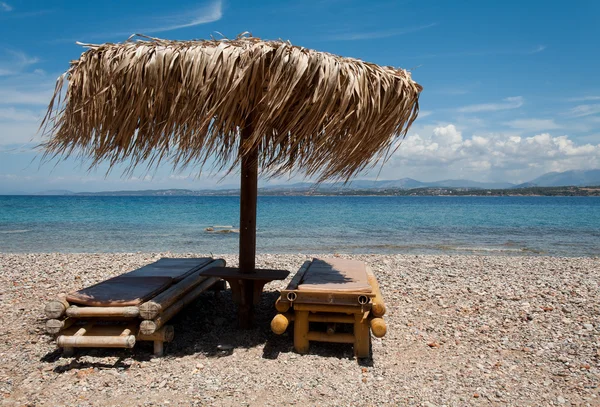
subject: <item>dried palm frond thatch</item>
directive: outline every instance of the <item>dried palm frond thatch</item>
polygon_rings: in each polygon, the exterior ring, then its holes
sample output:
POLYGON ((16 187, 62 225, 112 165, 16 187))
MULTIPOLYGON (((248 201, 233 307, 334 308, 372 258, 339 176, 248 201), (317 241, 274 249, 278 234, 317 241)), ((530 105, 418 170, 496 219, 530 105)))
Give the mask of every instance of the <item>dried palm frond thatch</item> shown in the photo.
POLYGON ((132 168, 141 163, 151 166, 168 159, 178 168, 194 165, 202 166, 212 156, 218 168, 231 170, 245 154, 257 147, 261 171, 267 175, 278 175, 296 170, 320 179, 335 178, 347 179, 370 164, 374 165, 397 140, 403 137, 418 114, 418 100, 422 87, 412 80, 409 72, 294 46, 285 41, 265 41, 252 37, 241 37, 231 40, 171 41, 145 37, 116 44, 86 45, 88 49, 57 82, 56 89, 43 124, 48 139, 43 146, 47 155, 64 157, 73 153, 90 160, 92 166, 107 159, 111 165, 127 161, 132 168), (240 128, 252 127, 251 136, 240 143, 240 128), (62 90, 65 78, 69 85, 62 100, 62 90))

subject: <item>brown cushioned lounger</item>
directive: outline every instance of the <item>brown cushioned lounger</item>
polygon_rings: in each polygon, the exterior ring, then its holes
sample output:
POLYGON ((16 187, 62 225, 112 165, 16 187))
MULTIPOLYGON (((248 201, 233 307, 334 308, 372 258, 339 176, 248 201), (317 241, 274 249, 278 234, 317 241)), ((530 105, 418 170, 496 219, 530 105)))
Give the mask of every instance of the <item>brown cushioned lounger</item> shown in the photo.
POLYGON ((370 356, 371 331, 375 337, 382 337, 386 334, 387 328, 382 317, 385 313, 385 306, 375 276, 365 262, 338 258, 316 258, 311 261, 305 262, 275 303, 275 307, 279 313, 271 320, 271 330, 277 334, 283 334, 292 320, 294 325, 294 349, 300 353, 308 353, 310 342, 353 343, 354 353, 359 359, 370 356), (319 330, 319 326, 313 323, 327 324, 327 331, 319 330), (335 332, 338 326, 346 325, 346 332, 335 332))
POLYGON ((298 290, 303 291, 350 292, 361 292, 370 293, 372 290, 367 278, 366 265, 364 262, 334 258, 327 258, 319 259, 315 258, 306 271, 301 282, 298 286, 298 290))
POLYGON ((162 258, 156 262, 142 267, 134 271, 110 279, 67 295, 66 300, 70 303, 89 306, 101 306, 105 307, 120 306, 134 306, 143 303, 166 289, 174 283, 178 282, 213 261, 211 258, 192 258, 188 259, 162 258))

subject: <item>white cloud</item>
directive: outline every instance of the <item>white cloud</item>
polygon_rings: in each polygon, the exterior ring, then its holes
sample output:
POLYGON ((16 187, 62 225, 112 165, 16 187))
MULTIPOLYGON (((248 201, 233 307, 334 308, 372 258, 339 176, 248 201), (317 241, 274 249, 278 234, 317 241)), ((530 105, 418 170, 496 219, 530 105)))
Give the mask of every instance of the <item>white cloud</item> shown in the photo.
POLYGON ((548 47, 544 45, 540 45, 538 46, 529 53, 532 54, 538 53, 543 51, 548 47))
POLYGON ((8 4, 5 2, 0 2, 0 11, 9 12, 13 10, 13 7, 8 4))
POLYGON ((30 110, 17 109, 13 107, 7 108, 0 108, 0 122, 5 121, 30 122, 36 122, 40 120, 42 116, 40 112, 34 112, 30 110))
POLYGON ((401 29, 384 30, 360 32, 351 32, 332 35, 327 38, 330 40, 341 41, 364 40, 372 39, 387 38, 416 32, 436 26, 438 23, 431 23, 429 24, 401 29))
POLYGON ((39 86, 43 89, 26 89, 10 87, 4 87, 0 86, 0 105, 17 105, 21 104, 26 105, 47 105, 51 98, 53 91, 49 86, 39 86))
POLYGON ((522 96, 517 96, 513 97, 504 98, 502 102, 496 103, 477 104, 469 105, 458 108, 458 112, 465 113, 489 112, 496 111, 515 109, 519 108, 524 104, 524 100, 522 96))
POLYGON ((87 36, 89 38, 99 38, 114 37, 129 36, 135 33, 142 34, 151 34, 172 31, 184 28, 192 27, 217 21, 221 19, 223 14, 222 0, 215 0, 194 10, 189 10, 183 13, 164 15, 157 19, 153 19, 151 26, 137 26, 128 31, 116 32, 109 32, 87 36))
POLYGON ((538 131, 558 129, 562 127, 552 119, 537 119, 534 118, 530 119, 517 119, 504 123, 509 127, 516 129, 528 131, 538 131))
POLYGON ((39 123, 32 121, 22 121, 0 120, 0 145, 21 145, 31 143, 38 143, 42 140, 40 134, 38 133, 39 123))
POLYGON ((600 144, 577 144, 566 135, 560 136, 553 136, 548 133, 543 133, 530 137, 495 133, 482 135, 474 134, 468 139, 452 124, 436 127, 428 136, 414 133, 407 136, 395 153, 390 163, 391 168, 386 170, 387 175, 401 168, 414 176, 422 178, 428 174, 433 178, 441 179, 451 173, 453 177, 464 177, 478 180, 501 179, 518 182, 523 179, 527 180, 549 171, 561 171, 573 169, 587 169, 600 167, 600 144))
POLYGON ((20 73, 28 67, 39 62, 39 58, 27 56, 24 52, 0 48, 0 77, 15 75, 20 73))
POLYGON ((600 100, 600 96, 589 95, 589 96, 574 97, 566 100, 572 102, 593 101, 598 101, 600 100))
POLYGON ((444 87, 442 88, 434 89, 429 92, 433 93, 447 95, 464 95, 470 93, 470 90, 467 89, 462 87, 444 87))
POLYGON ((147 33, 154 33, 171 31, 213 22, 220 20, 222 17, 222 0, 217 0, 200 8, 193 12, 188 12, 173 16, 166 17, 164 20, 167 24, 167 25, 146 29, 138 32, 147 33), (190 19, 190 15, 194 16, 190 19))
POLYGON ((0 146, 15 145, 21 145, 29 143, 39 143, 41 140, 41 135, 38 131, 42 118, 45 113, 45 106, 49 101, 52 93, 49 84, 35 81, 36 78, 32 78, 27 75, 12 76, 8 86, 0 81, 0 146), (25 89, 15 82, 26 82, 25 89))
POLYGON ((544 45, 539 45, 534 48, 525 48, 517 49, 513 48, 497 49, 473 50, 435 53, 433 54, 424 54, 407 58, 420 59, 442 58, 465 57, 481 57, 486 56, 507 55, 525 56, 539 53, 548 48, 544 45))
POLYGON ((569 110, 567 114, 572 117, 584 117, 586 116, 600 114, 600 104, 585 104, 583 105, 579 105, 569 110))

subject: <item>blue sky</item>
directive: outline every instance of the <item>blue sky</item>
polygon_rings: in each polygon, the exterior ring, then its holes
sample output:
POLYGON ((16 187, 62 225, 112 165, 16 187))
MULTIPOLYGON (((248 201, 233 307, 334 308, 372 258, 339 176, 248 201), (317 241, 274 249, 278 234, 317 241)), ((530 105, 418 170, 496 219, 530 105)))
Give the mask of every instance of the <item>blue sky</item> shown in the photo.
POLYGON ((118 169, 105 177, 105 166, 91 172, 73 160, 40 164, 33 146, 40 141, 37 129, 57 77, 85 50, 74 41, 95 43, 124 41, 133 32, 171 39, 189 39, 223 35, 230 37, 246 31, 266 39, 286 39, 295 44, 381 64, 411 69, 415 80, 424 86, 420 117, 396 153, 383 168, 363 174, 359 178, 393 179, 411 177, 427 181, 450 178, 467 178, 482 181, 526 181, 549 171, 600 168, 600 48, 599 1, 467 1, 455 2, 426 0, 386 1, 276 1, 248 2, 228 0, 177 1, 109 1, 97 2, 0 0, 0 192, 64 189, 91 191, 115 189, 197 188, 237 184, 236 174, 226 177, 172 172, 167 165, 148 175, 142 171, 124 179, 118 169))

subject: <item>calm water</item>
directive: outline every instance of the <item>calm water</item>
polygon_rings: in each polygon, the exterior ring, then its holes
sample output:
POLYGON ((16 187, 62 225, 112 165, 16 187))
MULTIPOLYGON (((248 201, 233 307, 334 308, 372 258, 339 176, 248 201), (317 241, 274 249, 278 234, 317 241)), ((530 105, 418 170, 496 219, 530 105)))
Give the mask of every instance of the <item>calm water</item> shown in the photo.
MULTIPOLYGON (((531 254, 577 256, 600 256, 600 198, 586 197, 259 197, 257 248, 258 252, 315 253, 331 252, 352 253, 438 253, 531 254)), ((239 197, 59 197, 0 196, 0 252, 122 252, 151 251, 235 253, 238 249, 238 233, 218 234, 205 232, 205 228, 212 225, 239 226, 239 197)))

